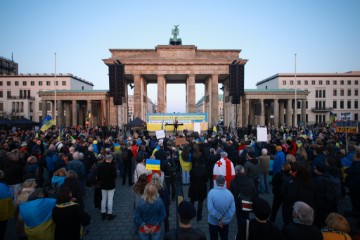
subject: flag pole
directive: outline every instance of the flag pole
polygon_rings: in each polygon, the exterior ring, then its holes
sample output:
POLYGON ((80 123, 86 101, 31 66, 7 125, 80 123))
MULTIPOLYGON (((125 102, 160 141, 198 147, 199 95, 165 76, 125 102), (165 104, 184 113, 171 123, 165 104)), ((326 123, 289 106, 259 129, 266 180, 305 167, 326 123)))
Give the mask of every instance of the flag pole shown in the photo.
POLYGON ((56 91, 57 86, 56 82, 57 84, 56 79, 56 53, 54 53, 55 57, 55 74, 54 72, 55 81, 54 86, 55 84, 54 99, 54 122, 56 128, 57 117, 56 119, 56 116, 57 106, 56 91))
POLYGON ((295 76, 294 74, 295 80, 295 96, 294 111, 295 113, 294 116, 295 114, 294 119, 294 126, 297 127, 297 86, 296 71, 296 58, 297 54, 295 52, 295 76))

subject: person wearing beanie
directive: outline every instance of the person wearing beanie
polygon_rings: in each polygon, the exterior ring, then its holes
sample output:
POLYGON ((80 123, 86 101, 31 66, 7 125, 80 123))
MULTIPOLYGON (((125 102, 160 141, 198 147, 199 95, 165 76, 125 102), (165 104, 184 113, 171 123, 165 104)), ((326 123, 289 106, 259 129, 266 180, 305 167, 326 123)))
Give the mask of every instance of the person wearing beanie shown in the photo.
POLYGON ((222 239, 228 239, 229 224, 232 218, 235 213, 235 203, 234 198, 232 194, 225 186, 226 181, 224 175, 217 175, 214 188, 210 190, 207 197, 208 217, 210 239, 217 239, 219 234, 222 239))
POLYGON ((198 240, 204 240, 206 239, 205 234, 199 229, 192 228, 191 221, 196 215, 196 211, 195 208, 193 204, 187 201, 183 201, 179 204, 178 209, 179 223, 179 227, 180 228, 171 230, 165 234, 164 239, 165 240, 183 240, 187 239, 198 240))
POLYGON ((247 239, 252 240, 280 240, 285 239, 283 235, 279 229, 268 220, 271 210, 269 203, 265 200, 261 198, 255 198, 253 201, 253 211, 255 218, 246 221, 241 223, 240 228, 236 237, 236 240, 243 240, 247 239))
POLYGON ((284 162, 285 164, 286 159, 285 154, 282 150, 282 147, 278 145, 277 147, 276 145, 276 152, 274 160, 273 169, 273 174, 275 175, 277 173, 281 172, 281 169, 284 162))

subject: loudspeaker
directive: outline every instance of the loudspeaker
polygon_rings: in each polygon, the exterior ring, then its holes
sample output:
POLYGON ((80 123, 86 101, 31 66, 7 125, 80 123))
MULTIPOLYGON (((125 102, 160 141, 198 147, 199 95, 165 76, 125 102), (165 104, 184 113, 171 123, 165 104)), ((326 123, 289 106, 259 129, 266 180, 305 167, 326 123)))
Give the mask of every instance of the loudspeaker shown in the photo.
POLYGON ((115 84, 116 78, 115 80, 116 70, 116 65, 109 65, 109 86, 110 96, 113 96, 115 88, 115 84))
POLYGON ((240 102, 240 96, 244 95, 244 65, 232 64, 230 65, 229 66, 229 94, 231 97, 231 103, 234 104, 239 104, 240 102))
POLYGON ((125 87, 126 87, 124 75, 124 65, 120 64, 116 65, 109 65, 109 88, 110 96, 112 96, 114 105, 122 105, 122 98, 125 97, 125 87))

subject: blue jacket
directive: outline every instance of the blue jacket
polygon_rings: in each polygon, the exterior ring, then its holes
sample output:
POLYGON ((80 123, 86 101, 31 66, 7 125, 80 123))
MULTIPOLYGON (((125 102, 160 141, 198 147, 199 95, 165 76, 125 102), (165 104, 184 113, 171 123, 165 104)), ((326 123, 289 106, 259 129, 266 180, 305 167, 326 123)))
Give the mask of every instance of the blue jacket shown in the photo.
POLYGON ((55 165, 54 165, 57 160, 57 155, 55 151, 49 151, 46 156, 46 160, 47 168, 51 173, 54 172, 55 168, 55 165))
POLYGON ((135 213, 135 223, 138 227, 143 226, 146 224, 153 225, 157 225, 161 226, 166 216, 166 213, 164 203, 159 197, 152 203, 145 202, 145 200, 141 198, 139 202, 138 203, 135 213))
POLYGON ((285 164, 286 159, 285 157, 285 153, 282 151, 277 151, 275 155, 275 157, 273 165, 273 173, 274 175, 279 172, 281 172, 282 166, 284 162, 285 164))
POLYGON ((236 210, 235 207, 235 203, 234 198, 232 193, 224 187, 220 187, 216 186, 208 193, 207 201, 208 211, 208 223, 214 225, 218 225, 219 221, 223 218, 223 221, 222 221, 224 225, 229 224, 236 210))

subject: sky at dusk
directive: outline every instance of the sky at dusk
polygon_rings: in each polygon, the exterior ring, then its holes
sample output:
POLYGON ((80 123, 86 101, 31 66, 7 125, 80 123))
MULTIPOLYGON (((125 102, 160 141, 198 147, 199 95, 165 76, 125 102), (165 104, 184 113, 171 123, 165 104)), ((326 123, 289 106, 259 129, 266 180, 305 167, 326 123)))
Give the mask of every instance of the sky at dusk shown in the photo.
MULTIPOLYGON (((39 0, 1 0, 0 5, 0 56, 11 58, 13 53, 14 61, 19 64, 19 73, 53 73, 55 68, 54 54, 56 51, 57 73, 70 73, 93 83, 95 89, 109 89, 108 69, 101 59, 112 57, 108 49, 153 49, 158 45, 167 45, 174 25, 179 25, 183 45, 195 45, 199 49, 242 49, 240 57, 249 60, 245 67, 245 88, 250 89, 256 88, 255 83, 278 73, 292 73, 296 70, 294 53, 298 54, 296 68, 298 73, 330 73, 360 70, 360 0, 294 0, 290 1, 282 0, 226 0, 222 1, 202 0, 165 1, 161 0, 120 0, 108 0, 104 1, 92 0, 55 0, 51 1, 39 0)), ((185 112, 185 84, 168 84, 168 112, 185 112)), ((156 102, 156 86, 152 83, 148 88, 148 96, 156 102)), ((196 84, 196 100, 200 99, 204 93, 204 85, 196 84)))

